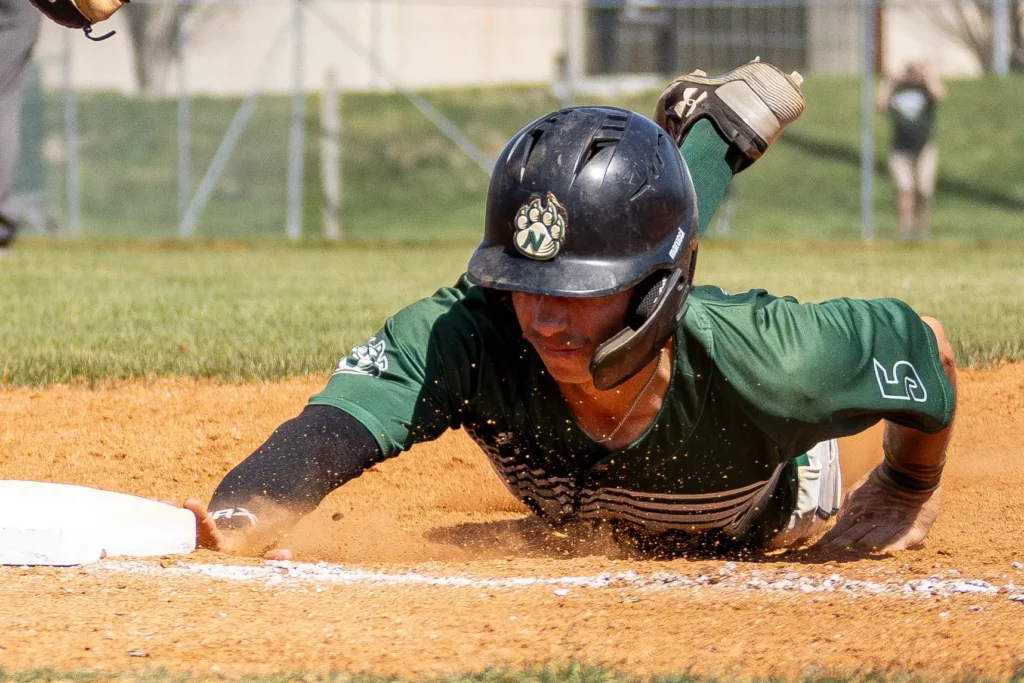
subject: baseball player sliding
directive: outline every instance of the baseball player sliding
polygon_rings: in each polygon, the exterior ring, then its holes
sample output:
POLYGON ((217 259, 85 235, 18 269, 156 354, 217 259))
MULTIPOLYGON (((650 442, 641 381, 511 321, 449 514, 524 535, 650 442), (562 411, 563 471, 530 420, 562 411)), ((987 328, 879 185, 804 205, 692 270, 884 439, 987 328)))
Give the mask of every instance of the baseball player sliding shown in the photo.
MULTIPOLYGON (((324 390, 223 479, 208 506, 194 499, 185 503, 197 516, 200 546, 225 551, 261 549, 335 489, 385 459, 461 426, 481 447, 513 494, 553 526, 581 520, 608 523, 628 539, 674 548, 793 547, 816 537, 834 515, 837 523, 818 543, 829 549, 899 550, 922 542, 939 513, 942 474, 955 406, 955 366, 950 345, 938 320, 923 318, 902 301, 839 299, 811 305, 757 290, 734 294, 694 281, 699 240, 734 174, 751 165, 804 109, 798 78, 756 60, 715 79, 696 71, 671 83, 656 105, 655 120, 611 107, 573 107, 541 117, 514 136, 496 162, 488 194, 484 235, 461 280, 391 316, 376 335, 342 359, 324 390), (863 431, 883 420, 886 427, 869 472, 852 486, 841 475, 850 466, 836 439, 863 431)), ((289 558, 280 548, 267 556, 289 558)))

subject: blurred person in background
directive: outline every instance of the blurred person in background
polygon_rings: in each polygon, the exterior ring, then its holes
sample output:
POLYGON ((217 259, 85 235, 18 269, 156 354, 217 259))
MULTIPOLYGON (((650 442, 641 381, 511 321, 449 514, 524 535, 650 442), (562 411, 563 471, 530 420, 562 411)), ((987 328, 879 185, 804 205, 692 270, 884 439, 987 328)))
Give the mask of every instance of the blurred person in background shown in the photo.
POLYGON ((909 63, 902 76, 895 79, 885 79, 880 86, 876 103, 879 110, 889 114, 892 124, 892 134, 889 161, 890 172, 895 185, 900 238, 904 240, 927 239, 930 233, 929 220, 937 173, 937 149, 933 139, 937 105, 947 98, 947 91, 931 64, 923 60, 909 63))
POLYGON ((37 37, 39 25, 39 15, 27 0, 0 0, 0 248, 6 247, 14 237, 19 220, 14 204, 14 179, 20 150, 21 136, 22 81, 30 54, 37 37))

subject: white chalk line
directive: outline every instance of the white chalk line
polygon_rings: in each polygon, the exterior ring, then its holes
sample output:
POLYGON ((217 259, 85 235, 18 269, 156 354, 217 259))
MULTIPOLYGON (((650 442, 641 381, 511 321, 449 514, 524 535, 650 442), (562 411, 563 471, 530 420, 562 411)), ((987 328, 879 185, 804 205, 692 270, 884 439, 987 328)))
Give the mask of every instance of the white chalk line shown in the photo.
POLYGON ((962 596, 1005 596, 1024 605, 1024 585, 1017 585, 1013 581, 1000 585, 979 579, 960 578, 954 570, 927 578, 874 581, 848 579, 836 572, 826 577, 759 570, 739 571, 734 563, 727 563, 714 574, 687 575, 675 572, 659 572, 640 574, 632 571, 606 572, 588 576, 486 578, 463 575, 446 576, 412 571, 397 573, 367 570, 322 562, 314 564, 285 561, 270 561, 258 566, 239 566, 180 562, 167 566, 137 561, 106 560, 83 568, 87 572, 109 572, 169 578, 185 578, 196 577, 265 585, 271 587, 342 585, 363 585, 383 587, 434 587, 491 590, 509 590, 529 588, 550 588, 556 596, 565 597, 574 589, 626 588, 644 590, 706 590, 728 592, 789 592, 807 594, 836 593, 857 596, 945 597, 962 596))

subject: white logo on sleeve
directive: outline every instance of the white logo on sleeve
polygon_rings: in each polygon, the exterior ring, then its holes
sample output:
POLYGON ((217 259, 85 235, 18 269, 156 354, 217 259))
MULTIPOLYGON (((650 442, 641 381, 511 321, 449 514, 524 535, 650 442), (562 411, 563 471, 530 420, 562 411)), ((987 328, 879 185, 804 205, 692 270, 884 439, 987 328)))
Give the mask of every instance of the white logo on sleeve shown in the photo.
POLYGON ((873 359, 875 374, 882 397, 893 400, 911 400, 915 402, 926 402, 928 394, 927 390, 915 367, 909 361, 899 361, 893 366, 891 374, 884 365, 877 360, 873 359))
POLYGON ((378 377, 388 369, 388 361, 386 355, 386 345, 384 340, 377 340, 374 336, 366 345, 355 347, 348 356, 342 358, 334 374, 348 374, 378 377))

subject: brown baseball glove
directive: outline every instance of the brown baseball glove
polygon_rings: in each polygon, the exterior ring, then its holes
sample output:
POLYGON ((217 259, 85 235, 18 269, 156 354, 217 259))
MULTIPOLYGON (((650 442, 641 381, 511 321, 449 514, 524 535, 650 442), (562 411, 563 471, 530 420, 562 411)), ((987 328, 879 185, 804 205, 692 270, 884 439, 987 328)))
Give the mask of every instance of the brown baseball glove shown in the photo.
MULTIPOLYGON (((70 28, 81 29, 91 38, 92 25, 106 20, 119 9, 129 0, 30 0, 42 13, 57 23, 70 28)), ((113 34, 100 37, 93 40, 101 40, 113 34)))

